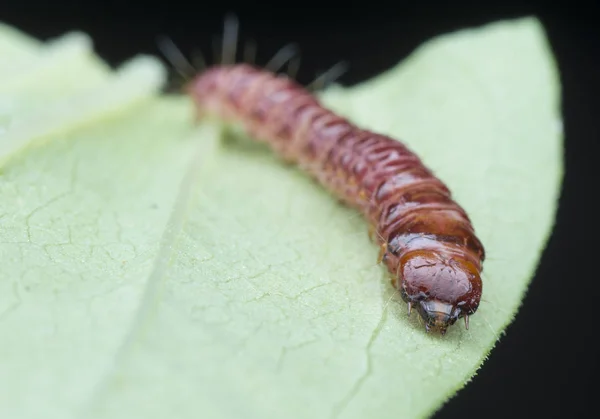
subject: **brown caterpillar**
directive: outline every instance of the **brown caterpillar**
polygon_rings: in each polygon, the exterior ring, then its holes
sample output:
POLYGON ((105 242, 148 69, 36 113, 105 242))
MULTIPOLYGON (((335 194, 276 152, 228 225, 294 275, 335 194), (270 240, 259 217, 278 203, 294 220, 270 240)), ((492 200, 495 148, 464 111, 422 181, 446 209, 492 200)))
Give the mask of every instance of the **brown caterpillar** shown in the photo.
POLYGON ((194 101, 199 117, 208 114, 241 124, 252 137, 267 144, 285 160, 298 165, 345 203, 359 210, 370 223, 371 237, 375 237, 381 248, 379 260, 385 263, 393 277, 392 283, 408 304, 408 313, 414 306, 425 322, 426 331, 434 328, 443 333, 462 316, 468 329, 468 317, 477 311, 482 291, 481 275, 484 250, 465 211, 452 199, 449 189, 425 167, 419 158, 400 142, 380 134, 361 129, 322 106, 312 94, 287 76, 275 74, 247 64, 213 65, 188 83, 185 90, 194 101))

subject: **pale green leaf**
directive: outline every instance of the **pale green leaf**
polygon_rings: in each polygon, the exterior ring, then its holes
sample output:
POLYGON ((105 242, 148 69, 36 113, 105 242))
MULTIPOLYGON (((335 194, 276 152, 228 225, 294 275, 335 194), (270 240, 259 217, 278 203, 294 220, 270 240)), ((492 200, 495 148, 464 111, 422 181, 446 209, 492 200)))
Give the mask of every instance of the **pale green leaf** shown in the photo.
MULTIPOLYGON (((447 182, 470 214, 490 256, 485 265, 484 300, 467 331, 458 324, 443 338, 426 334, 416 317, 406 318, 406 305, 393 293, 386 272, 375 264, 377 249, 367 238, 365 221, 295 169, 281 163, 264 148, 244 138, 221 135, 219 127, 207 123, 194 127, 192 106, 187 99, 152 99, 113 118, 75 131, 76 117, 66 117, 60 127, 42 124, 32 132, 49 140, 43 147, 22 149, 5 163, 0 181, 0 334, 5 337, 0 348, 0 417, 155 418, 415 418, 428 416, 472 376, 518 308, 552 226, 562 173, 558 78, 544 34, 537 20, 524 19, 444 36, 423 46, 400 66, 356 88, 331 90, 324 95, 325 102, 364 126, 405 140, 447 182)), ((107 86, 105 96, 116 95, 122 88, 107 86)), ((136 80, 129 80, 130 91, 138 91, 136 80)))
POLYGON ((12 27, 0 22, 0 56, 3 58, 0 61, 0 75, 4 75, 4 71, 10 71, 22 62, 29 60, 34 58, 41 48, 41 42, 23 33, 12 27))

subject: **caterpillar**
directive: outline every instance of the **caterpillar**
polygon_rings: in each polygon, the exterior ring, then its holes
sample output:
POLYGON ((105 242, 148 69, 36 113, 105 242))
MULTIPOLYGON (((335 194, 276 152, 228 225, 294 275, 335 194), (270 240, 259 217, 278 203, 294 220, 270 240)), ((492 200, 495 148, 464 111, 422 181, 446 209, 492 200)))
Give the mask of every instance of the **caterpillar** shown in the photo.
POLYGON ((448 187, 425 166, 419 157, 400 141, 359 127, 323 106, 311 92, 288 76, 269 71, 247 63, 234 63, 235 51, 224 47, 237 43, 237 19, 230 17, 226 22, 223 44, 223 62, 211 66, 193 77, 184 88, 194 104, 199 118, 209 115, 240 124, 251 137, 267 144, 283 160, 297 165, 343 202, 363 214, 369 224, 370 237, 380 246, 378 262, 385 264, 392 277, 392 285, 408 305, 408 316, 415 308, 425 323, 425 331, 436 330, 442 334, 461 317, 468 329, 468 318, 478 310, 482 292, 481 274, 485 257, 484 247, 476 235, 470 219, 464 209, 454 200, 448 187))

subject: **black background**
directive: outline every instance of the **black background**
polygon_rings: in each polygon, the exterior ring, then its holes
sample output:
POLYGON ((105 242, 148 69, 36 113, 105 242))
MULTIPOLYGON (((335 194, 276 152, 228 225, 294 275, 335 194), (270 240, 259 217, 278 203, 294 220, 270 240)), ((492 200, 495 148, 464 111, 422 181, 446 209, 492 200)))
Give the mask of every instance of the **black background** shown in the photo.
POLYGON ((573 417, 586 414, 595 416, 596 376, 600 353, 594 340, 600 330, 600 297, 597 291, 600 280, 600 265, 595 258, 598 242, 595 215, 600 213, 591 196, 600 192, 594 163, 598 160, 599 141, 600 33, 597 10, 572 2, 544 4, 529 2, 455 2, 448 4, 427 1, 419 3, 370 1, 337 3, 330 1, 264 3, 174 0, 157 2, 103 0, 1 1, 0 19, 38 37, 47 38, 78 28, 91 35, 101 56, 114 65, 140 52, 157 54, 155 39, 158 34, 167 33, 185 52, 197 47, 210 52, 211 36, 221 33, 224 14, 232 10, 240 17, 242 38, 254 38, 258 42, 259 58, 263 64, 280 46, 293 41, 299 44, 303 53, 299 80, 307 83, 316 72, 343 60, 351 62, 350 71, 340 79, 342 84, 352 84, 366 79, 397 63, 423 42, 436 35, 465 27, 481 25, 495 20, 536 14, 544 25, 557 58, 563 86, 566 173, 556 227, 523 305, 516 319, 473 381, 437 413, 437 418, 470 417, 493 418, 520 417, 573 417))

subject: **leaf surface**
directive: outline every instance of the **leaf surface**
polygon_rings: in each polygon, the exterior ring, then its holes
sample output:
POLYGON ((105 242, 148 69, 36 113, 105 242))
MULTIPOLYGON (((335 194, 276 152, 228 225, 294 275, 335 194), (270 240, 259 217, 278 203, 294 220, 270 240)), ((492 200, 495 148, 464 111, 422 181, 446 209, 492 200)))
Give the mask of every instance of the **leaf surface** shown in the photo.
MULTIPOLYGON (((445 181, 469 213, 490 257, 485 264, 484 299, 468 330, 455 325, 444 338, 426 334, 415 315, 408 319, 405 306, 393 292, 386 272, 375 264, 377 249, 367 238, 365 221, 295 169, 280 163, 268 150, 238 135, 222 136, 220 127, 208 122, 194 127, 192 105, 185 99, 140 97, 138 107, 125 106, 110 120, 93 123, 94 112, 84 113, 40 134, 48 140, 43 147, 22 147, 6 161, 0 181, 0 334, 5 337, 0 348, 0 417, 188 418, 360 418, 415 418, 428 416, 473 375, 516 312, 552 227, 562 172, 558 77, 542 28, 535 19, 521 19, 452 34, 430 41, 397 67, 353 89, 337 88, 324 93, 323 101, 361 125, 403 139, 445 181)), ((88 91, 90 104, 103 99, 97 91, 88 91)), ((124 89, 119 85, 104 89, 106 96, 124 89)), ((152 77, 147 90, 154 91, 161 83, 152 77)), ((0 148, 11 134, 10 130, 0 137, 0 148)), ((139 93, 135 79, 125 85, 139 93)))

